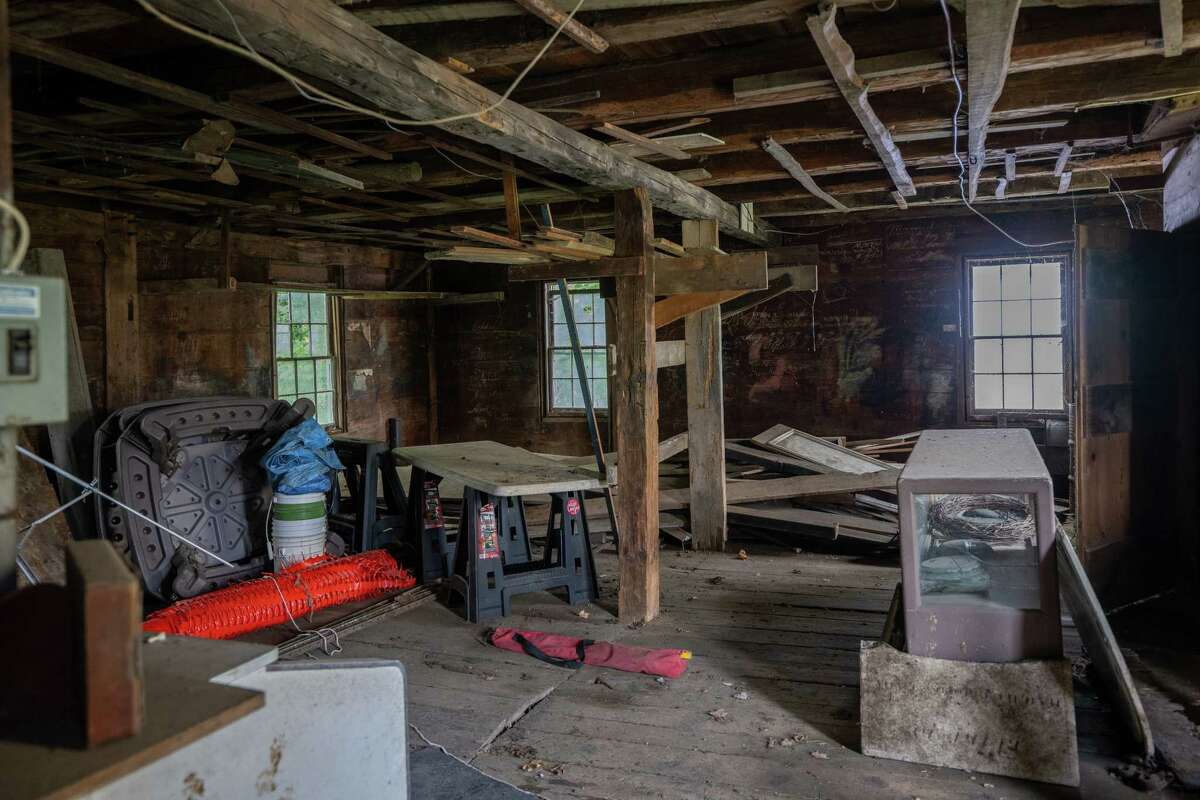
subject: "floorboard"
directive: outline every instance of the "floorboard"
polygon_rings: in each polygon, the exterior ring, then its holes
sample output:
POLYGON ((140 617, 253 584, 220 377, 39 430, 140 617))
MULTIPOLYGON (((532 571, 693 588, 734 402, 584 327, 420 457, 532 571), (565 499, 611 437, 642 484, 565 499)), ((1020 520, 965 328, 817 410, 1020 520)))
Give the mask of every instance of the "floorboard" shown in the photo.
MULTIPOLYGON (((752 547, 746 559, 723 553, 663 552, 663 614, 647 626, 623 626, 614 618, 617 563, 611 551, 596 555, 602 595, 598 602, 573 608, 547 592, 516 598, 513 615, 498 624, 647 646, 689 648, 695 653, 687 674, 673 681, 603 669, 566 670, 484 644, 487 625, 473 625, 436 602, 344 635, 342 657, 398 657, 408 667, 410 714, 422 733, 491 775, 545 798, 731 798, 859 800, 870 797, 918 797, 924 800, 1085 797, 1124 799, 1142 796, 1106 774, 1124 750, 1110 711, 1081 684, 1076 699, 1084 787, 1076 790, 953 770, 864 757, 858 751, 858 642, 878 635, 899 574, 898 565, 874 556, 844 556, 752 547)), ((1063 632, 1068 655, 1079 654, 1078 638, 1070 625, 1063 632)))

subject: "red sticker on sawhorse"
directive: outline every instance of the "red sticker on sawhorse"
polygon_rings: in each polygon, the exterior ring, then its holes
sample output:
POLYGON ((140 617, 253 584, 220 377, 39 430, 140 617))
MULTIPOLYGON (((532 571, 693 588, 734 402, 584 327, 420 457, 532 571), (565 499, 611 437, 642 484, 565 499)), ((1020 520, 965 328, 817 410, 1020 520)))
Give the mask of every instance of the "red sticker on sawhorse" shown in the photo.
POLYGON ((423 518, 425 530, 444 527, 444 518, 437 481, 426 480, 423 485, 423 518))
POLYGON ((481 505, 478 516, 478 527, 479 557, 487 559, 499 558, 500 552, 495 508, 492 503, 481 505))
POLYGON ((580 505, 578 499, 574 497, 570 497, 567 501, 566 506, 567 515, 574 516, 580 512, 580 505))

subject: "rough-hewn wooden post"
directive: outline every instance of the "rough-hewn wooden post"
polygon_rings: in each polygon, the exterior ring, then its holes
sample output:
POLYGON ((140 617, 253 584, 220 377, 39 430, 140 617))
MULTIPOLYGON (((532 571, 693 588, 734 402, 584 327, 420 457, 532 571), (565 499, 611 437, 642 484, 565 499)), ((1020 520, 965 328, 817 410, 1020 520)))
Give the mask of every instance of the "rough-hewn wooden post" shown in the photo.
POLYGON ((615 194, 615 255, 645 258, 644 274, 616 277, 616 381, 611 393, 618 420, 617 441, 619 476, 616 509, 621 536, 620 556, 619 616, 622 622, 650 621, 659 613, 658 484, 658 411, 654 321, 653 232, 652 210, 647 192, 640 187, 615 194))

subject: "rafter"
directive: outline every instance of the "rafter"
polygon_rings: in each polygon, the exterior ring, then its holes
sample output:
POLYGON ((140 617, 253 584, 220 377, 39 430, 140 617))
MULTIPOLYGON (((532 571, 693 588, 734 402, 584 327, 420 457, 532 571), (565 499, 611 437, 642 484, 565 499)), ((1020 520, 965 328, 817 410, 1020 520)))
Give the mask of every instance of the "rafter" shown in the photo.
POLYGON ((813 195, 837 210, 846 211, 846 206, 820 188, 809 174, 795 158, 784 147, 768 137, 762 144, 763 150, 773 157, 781 166, 807 190, 813 195))
POLYGON ((761 242, 761 237, 740 230, 738 210, 704 190, 676 178, 669 173, 620 154, 598 142, 511 101, 501 101, 496 94, 411 50, 330 3, 311 2, 285 8, 270 0, 226 0, 222 9, 178 0, 159 0, 158 7, 166 13, 235 40, 239 33, 263 55, 353 93, 382 109, 423 121, 464 117, 443 125, 447 130, 606 190, 644 187, 655 205, 686 218, 716 218, 729 234, 761 242), (491 107, 487 115, 474 116, 491 107))
POLYGON ((599 54, 608 49, 609 44, 603 37, 576 19, 567 20, 569 15, 547 0, 514 0, 518 5, 556 29, 562 25, 562 32, 591 53, 599 54))
POLYGON ((984 160, 984 152, 990 114, 1003 89, 1011 58, 1011 49, 1021 0, 975 0, 966 5, 969 113, 968 117, 969 199, 974 201, 984 160))
POLYGON ((892 139, 891 134, 876 114, 868 100, 866 85, 856 71, 854 52, 839 32, 835 19, 837 7, 833 5, 821 13, 809 17, 807 22, 809 29, 829 68, 839 89, 852 111, 859 120, 900 194, 906 197, 915 195, 916 191, 905 166, 903 157, 892 139))

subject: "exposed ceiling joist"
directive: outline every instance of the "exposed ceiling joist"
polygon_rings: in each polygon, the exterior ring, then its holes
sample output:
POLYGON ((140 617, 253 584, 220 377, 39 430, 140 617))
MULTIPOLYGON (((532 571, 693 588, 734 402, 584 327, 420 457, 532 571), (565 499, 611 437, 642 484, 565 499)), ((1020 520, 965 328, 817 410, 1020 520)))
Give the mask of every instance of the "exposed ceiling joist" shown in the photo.
POLYGON ((984 160, 985 145, 990 115, 1003 89, 1010 62, 1012 44, 1021 0, 974 0, 966 5, 967 52, 969 65, 968 76, 968 146, 969 200, 974 201, 984 160))
MULTIPOLYGON (((352 6, 348 9, 365 22, 376 27, 383 27, 480 20, 520 16, 522 12, 511 0, 483 0, 476 2, 429 2, 390 8, 356 7, 352 6)), ((720 0, 588 0, 585 7, 588 13, 720 2, 720 0)), ((547 0, 547 4, 552 5, 560 11, 569 11, 574 4, 568 0, 547 0)))
POLYGON ((511 101, 501 101, 496 94, 403 45, 329 2, 309 2, 285 8, 272 0, 224 0, 223 9, 179 0, 156 0, 159 9, 177 18, 237 42, 241 36, 265 58, 331 83, 387 111, 430 123, 452 117, 466 118, 435 124, 448 132, 482 143, 609 191, 643 186, 656 206, 685 218, 717 219, 727 233, 761 243, 762 236, 741 231, 738 210, 707 191, 679 179, 665 171, 620 154, 605 145, 511 101))
POLYGON ((812 195, 820 199, 835 209, 846 211, 846 206, 820 188, 809 174, 795 158, 782 146, 768 137, 762 144, 763 150, 773 157, 776 161, 812 195))
POLYGON ((514 0, 518 5, 556 29, 561 26, 562 33, 592 53, 599 54, 608 49, 609 45, 604 38, 575 18, 568 19, 568 14, 559 8, 549 0, 514 0))
POLYGON ((859 120, 900 194, 906 197, 914 196, 916 191, 905 166, 903 157, 892 139, 890 132, 873 110, 867 97, 867 87, 856 71, 854 52, 838 30, 835 18, 837 7, 832 4, 826 11, 809 17, 807 22, 809 29, 829 68, 839 89, 855 115, 859 120))

